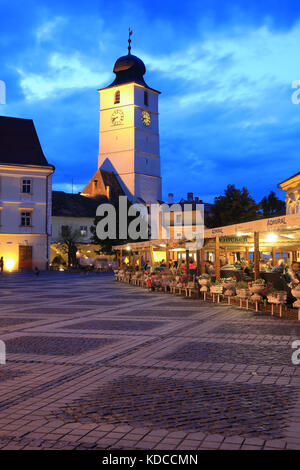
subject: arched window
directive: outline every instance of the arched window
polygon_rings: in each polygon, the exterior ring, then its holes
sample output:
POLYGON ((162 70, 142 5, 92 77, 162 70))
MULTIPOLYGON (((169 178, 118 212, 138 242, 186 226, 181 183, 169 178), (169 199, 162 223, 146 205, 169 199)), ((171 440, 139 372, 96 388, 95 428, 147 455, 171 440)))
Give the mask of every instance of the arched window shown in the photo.
POLYGON ((114 104, 116 104, 120 103, 120 92, 119 90, 115 92, 114 99, 114 104))

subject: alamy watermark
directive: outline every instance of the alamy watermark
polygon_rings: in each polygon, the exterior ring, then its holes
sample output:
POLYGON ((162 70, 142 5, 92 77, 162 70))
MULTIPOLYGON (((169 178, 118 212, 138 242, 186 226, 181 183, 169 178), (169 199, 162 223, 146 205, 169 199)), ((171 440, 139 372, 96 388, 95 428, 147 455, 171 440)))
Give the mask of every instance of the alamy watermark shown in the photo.
POLYGON ((292 354, 291 360, 293 365, 299 365, 300 363, 300 340, 297 340, 293 341, 291 346, 293 350, 294 348, 295 350, 292 354))
POLYGON ((297 90, 292 93, 291 100, 293 104, 299 104, 300 102, 300 80, 294 80, 292 83, 292 88, 297 90))
POLYGON ((123 240, 130 239, 135 241, 152 239, 153 240, 160 240, 177 239, 186 240, 186 248, 191 250, 202 248, 204 239, 204 205, 188 203, 180 204, 154 204, 146 205, 138 203, 128 205, 128 200, 126 196, 120 196, 118 210, 111 203, 106 203, 99 205, 96 212, 96 216, 99 220, 96 226, 96 231, 97 237, 101 240, 123 240))
POLYGON ((0 80, 0 104, 6 104, 6 85, 4 81, 0 80))
POLYGON ((0 364, 6 364, 6 346, 4 341, 0 340, 0 364))

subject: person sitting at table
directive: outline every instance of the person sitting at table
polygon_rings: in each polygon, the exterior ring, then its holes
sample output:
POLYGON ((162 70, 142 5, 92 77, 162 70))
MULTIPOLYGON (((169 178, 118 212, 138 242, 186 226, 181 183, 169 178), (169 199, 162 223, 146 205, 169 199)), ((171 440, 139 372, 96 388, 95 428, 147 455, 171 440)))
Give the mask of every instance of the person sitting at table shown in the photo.
POLYGON ((206 261, 205 264, 205 270, 206 274, 213 275, 211 274, 215 274, 215 272, 213 264, 211 261, 206 261))
POLYGON ((243 272, 248 276, 250 275, 250 270, 248 261, 244 260, 243 260, 241 265, 242 267, 243 272))
POLYGON ((240 270, 242 270, 242 266, 240 261, 236 261, 236 263, 234 265, 235 269, 240 270))
POLYGON ((288 270, 288 278, 289 278, 288 282, 290 282, 290 287, 292 288, 299 284, 300 282, 300 263, 298 262, 293 262, 288 270))
POLYGON ((275 272, 284 273, 285 269, 285 263, 283 259, 280 259, 277 266, 276 266, 272 268, 272 272, 275 272))
POLYGON ((273 265, 273 261, 271 258, 267 261, 266 266, 266 270, 271 271, 272 271, 274 267, 273 265))
POLYGON ((266 262, 265 260, 261 260, 259 263, 259 269, 260 271, 264 271, 264 272, 268 270, 267 267, 266 262))

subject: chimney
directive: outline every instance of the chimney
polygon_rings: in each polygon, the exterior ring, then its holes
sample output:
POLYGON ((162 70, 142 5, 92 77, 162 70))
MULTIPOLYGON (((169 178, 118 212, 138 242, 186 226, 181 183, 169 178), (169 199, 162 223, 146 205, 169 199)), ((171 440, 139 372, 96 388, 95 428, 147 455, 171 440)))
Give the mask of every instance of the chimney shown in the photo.
POLYGON ((169 204, 173 204, 174 199, 174 195, 173 193, 169 193, 168 196, 168 202, 169 204))
POLYGON ((199 201, 199 197, 195 197, 195 201, 198 202, 199 201))
POLYGON ((193 193, 192 192, 188 192, 187 195, 187 200, 189 201, 193 201, 193 193))

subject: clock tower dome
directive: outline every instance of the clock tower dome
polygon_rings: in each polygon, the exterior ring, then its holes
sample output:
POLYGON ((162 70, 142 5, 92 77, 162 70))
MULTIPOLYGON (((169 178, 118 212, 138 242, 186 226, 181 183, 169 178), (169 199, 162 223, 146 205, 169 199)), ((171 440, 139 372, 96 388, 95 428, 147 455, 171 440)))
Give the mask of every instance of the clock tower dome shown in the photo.
POLYGON ((118 59, 114 66, 115 80, 108 86, 99 90, 100 94, 100 125, 98 169, 115 172, 120 184, 128 198, 134 202, 144 201, 148 203, 153 203, 161 199, 161 185, 158 114, 158 99, 160 92, 149 87, 144 80, 146 69, 142 60, 131 54, 130 39, 131 31, 129 32, 129 41, 128 54, 118 59))

